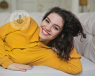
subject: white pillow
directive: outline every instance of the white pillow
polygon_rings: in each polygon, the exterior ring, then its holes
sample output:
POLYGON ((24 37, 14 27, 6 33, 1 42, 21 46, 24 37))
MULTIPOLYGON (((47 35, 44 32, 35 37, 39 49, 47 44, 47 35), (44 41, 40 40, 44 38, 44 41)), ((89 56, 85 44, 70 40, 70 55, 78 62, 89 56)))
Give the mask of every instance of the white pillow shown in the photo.
POLYGON ((83 42, 80 41, 81 36, 75 37, 74 45, 77 51, 82 55, 90 60, 95 63, 95 12, 91 13, 85 13, 76 15, 79 17, 80 22, 81 22, 84 29, 84 31, 86 34, 86 39, 81 38, 83 39, 82 40, 83 42), (93 35, 94 33, 94 37, 93 35))
POLYGON ((9 22, 10 20, 10 13, 0 13, 0 26, 1 26, 9 22))
POLYGON ((33 13, 29 13, 30 17, 31 17, 36 21, 39 26, 40 26, 41 23, 44 16, 46 12, 42 13, 35 12, 33 13))

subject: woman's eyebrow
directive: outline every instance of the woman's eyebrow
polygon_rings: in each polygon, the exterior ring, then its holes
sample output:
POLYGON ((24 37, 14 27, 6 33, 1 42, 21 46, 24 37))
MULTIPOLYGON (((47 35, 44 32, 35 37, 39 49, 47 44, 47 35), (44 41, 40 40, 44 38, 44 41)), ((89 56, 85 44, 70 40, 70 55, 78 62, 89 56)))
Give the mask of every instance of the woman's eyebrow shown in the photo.
POLYGON ((47 17, 47 18, 49 21, 51 20, 47 17))
MULTIPOLYGON (((59 26, 59 29, 61 29, 59 25, 55 24, 58 28, 59 26)), ((51 21, 48 17, 46 18, 50 21, 51 21)))

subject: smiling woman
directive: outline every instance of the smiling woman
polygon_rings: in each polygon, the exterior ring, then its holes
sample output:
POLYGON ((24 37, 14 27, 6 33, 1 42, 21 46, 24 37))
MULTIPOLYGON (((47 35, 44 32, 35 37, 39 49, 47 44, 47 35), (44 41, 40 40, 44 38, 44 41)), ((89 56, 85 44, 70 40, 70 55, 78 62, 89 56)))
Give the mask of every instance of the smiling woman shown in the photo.
MULTIPOLYGON (((41 28, 39 29, 43 28, 48 32, 52 33, 51 34, 51 35, 46 37, 45 35, 46 38, 49 43, 48 43, 50 47, 52 47, 57 50, 57 54, 58 54, 60 58, 66 58, 64 59, 69 60, 70 53, 74 47, 73 42, 73 37, 80 35, 82 35, 80 36, 86 38, 86 36, 83 32, 83 28, 82 28, 81 24, 74 14, 69 11, 56 7, 52 9, 48 12, 46 14, 43 19, 43 21, 41 25, 41 28)), ((44 44, 46 41, 45 39, 44 44)))
POLYGON ((62 18, 57 14, 56 13, 52 13, 44 20, 43 21, 40 26, 40 34, 39 32, 40 41, 44 42, 44 44, 46 44, 50 42, 52 40, 57 37, 60 32, 61 32, 63 27, 63 23, 64 23, 62 18))
POLYGON ((42 22, 40 26, 40 28, 37 24, 30 16, 30 24, 28 28, 24 30, 17 30, 11 27, 10 22, 0 27, 0 65, 1 65, 5 68, 12 70, 24 71, 32 69, 31 65, 32 66, 37 65, 43 65, 51 67, 62 71, 67 73, 74 74, 80 73, 82 70, 82 66, 80 60, 81 56, 75 49, 73 45, 73 37, 78 36, 80 33, 81 35, 81 36, 85 38, 85 33, 84 35, 82 27, 81 25, 77 18, 71 13, 58 7, 54 7, 48 12, 46 14, 43 18, 42 22))

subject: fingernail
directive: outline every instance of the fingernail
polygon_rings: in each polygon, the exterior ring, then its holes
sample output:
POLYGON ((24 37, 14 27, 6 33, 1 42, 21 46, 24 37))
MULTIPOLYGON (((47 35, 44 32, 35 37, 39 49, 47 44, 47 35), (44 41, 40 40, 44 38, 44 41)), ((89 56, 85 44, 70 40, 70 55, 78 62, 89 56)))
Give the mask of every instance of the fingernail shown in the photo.
POLYGON ((24 70, 27 71, 27 69, 24 70))
POLYGON ((33 67, 32 65, 31 67, 33 67))
POLYGON ((31 70, 33 66, 31 66, 30 68, 31 70))

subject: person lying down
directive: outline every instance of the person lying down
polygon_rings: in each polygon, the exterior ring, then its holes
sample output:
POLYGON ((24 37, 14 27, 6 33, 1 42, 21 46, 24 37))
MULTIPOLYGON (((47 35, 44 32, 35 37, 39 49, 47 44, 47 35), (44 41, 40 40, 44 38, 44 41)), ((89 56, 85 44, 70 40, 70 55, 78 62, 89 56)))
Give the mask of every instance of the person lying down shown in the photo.
POLYGON ((86 36, 83 32, 83 29, 79 21, 74 14, 73 14, 69 11, 62 9, 58 7, 54 7, 44 15, 40 28, 38 25, 35 20, 34 21, 31 17, 27 17, 30 19, 30 23, 27 29, 22 30, 22 28, 18 29, 19 28, 15 29, 11 26, 10 22, 0 27, 0 64, 3 68, 11 70, 20 71, 25 71, 33 69, 33 66, 38 65, 42 65, 51 67, 62 71, 71 74, 77 74, 81 72, 82 72, 82 66, 80 61, 81 55, 75 50, 74 45, 74 37, 80 35, 84 38, 86 38, 86 36))

